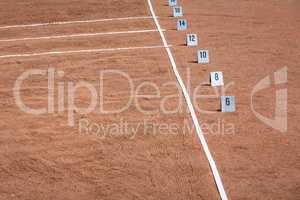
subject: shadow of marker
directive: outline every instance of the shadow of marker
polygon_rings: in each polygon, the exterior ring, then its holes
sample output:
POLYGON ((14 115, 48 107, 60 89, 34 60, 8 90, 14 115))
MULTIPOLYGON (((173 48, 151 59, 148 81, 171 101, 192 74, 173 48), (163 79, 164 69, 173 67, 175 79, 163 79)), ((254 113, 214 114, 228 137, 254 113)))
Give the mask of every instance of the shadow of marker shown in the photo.
POLYGON ((209 83, 204 83, 200 85, 204 86, 211 86, 211 84, 209 83))

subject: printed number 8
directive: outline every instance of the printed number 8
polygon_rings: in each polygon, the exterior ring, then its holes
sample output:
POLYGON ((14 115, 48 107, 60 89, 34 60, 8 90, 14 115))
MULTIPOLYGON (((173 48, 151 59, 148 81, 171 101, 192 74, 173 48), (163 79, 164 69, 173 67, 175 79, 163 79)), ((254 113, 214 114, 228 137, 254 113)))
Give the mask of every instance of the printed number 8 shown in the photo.
POLYGON ((215 73, 215 80, 217 80, 218 82, 219 78, 218 73, 215 73))

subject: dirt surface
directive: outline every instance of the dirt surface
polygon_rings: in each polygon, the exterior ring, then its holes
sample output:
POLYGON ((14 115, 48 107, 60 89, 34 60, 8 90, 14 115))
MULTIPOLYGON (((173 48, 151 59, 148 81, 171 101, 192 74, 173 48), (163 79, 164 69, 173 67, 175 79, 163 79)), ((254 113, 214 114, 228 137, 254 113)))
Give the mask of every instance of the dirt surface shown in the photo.
MULTIPOLYGON (((228 87, 225 94, 237 96, 237 112, 233 114, 223 114, 219 113, 211 114, 199 113, 199 119, 203 123, 224 125, 225 128, 213 128, 207 136, 209 145, 212 150, 223 178, 225 187, 231 199, 300 199, 299 170, 299 129, 297 113, 299 109, 299 74, 297 67, 300 59, 299 52, 300 43, 299 36, 299 14, 295 11, 300 8, 298 1, 184 1, 185 18, 191 23, 188 32, 196 32, 200 37, 200 47, 210 49, 211 63, 204 67, 188 62, 195 60, 195 49, 191 49, 181 46, 185 33, 179 34, 175 30, 167 33, 169 43, 181 45, 174 49, 176 60, 181 68, 181 74, 185 74, 187 66, 191 69, 192 79, 192 84, 194 88, 203 82, 208 81, 208 71, 224 71, 225 83, 228 87), (288 88, 288 132, 282 133, 266 125, 255 116, 251 109, 251 91, 260 80, 269 75, 274 82, 273 73, 286 66, 288 70, 288 85, 272 86, 255 94, 253 102, 255 110, 270 118, 274 118, 275 113, 275 93, 276 89, 288 88), (234 134, 231 134, 230 123, 234 124, 234 134), (219 132, 224 134, 220 136, 219 132)), ((199 108, 208 111, 218 110, 219 99, 207 98, 198 101, 199 108)), ((170 22, 168 15, 170 9, 157 1, 157 5, 160 9, 158 16, 166 16, 161 21, 163 27, 174 28, 174 23, 170 22)), ((202 87, 201 92, 214 95, 214 90, 209 87, 202 87)))
MULTIPOLYGON (((205 156, 192 126, 190 116, 180 93, 174 84, 176 80, 164 48, 156 48, 101 53, 67 54, 10 58, 0 59, 1 78, 0 89, 0 199, 208 199, 220 199, 205 156), (55 70, 54 95, 54 112, 37 116, 22 111, 16 104, 14 94, 15 82, 20 75, 30 69, 55 70), (96 88, 98 105, 91 113, 83 114, 69 109, 69 85, 85 82, 96 88), (99 103, 102 99, 105 111, 123 107, 133 96, 135 97, 124 112, 104 114, 99 103), (99 80, 104 70, 117 70, 128 76, 133 83, 116 73, 104 74, 102 85, 99 80), (62 93, 64 109, 59 110, 59 85, 65 87, 62 93), (74 127, 69 126, 70 115, 74 116, 74 127), (170 111, 179 108, 177 112, 163 112, 162 105, 170 111), (83 128, 83 123, 88 123, 90 130, 83 128), (100 125, 101 131, 95 131, 100 125), (126 129, 124 123, 131 127, 126 129)), ((299 34, 300 26, 299 5, 298 1, 244 0, 223 1, 219 0, 207 1, 185 0, 179 1, 184 10, 184 16, 190 25, 187 31, 176 32, 176 19, 171 17, 171 8, 163 1, 154 0, 153 5, 162 27, 167 30, 166 35, 181 74, 186 84, 190 86, 191 96, 196 96, 192 92, 198 88, 203 97, 193 101, 199 119, 220 173, 229 199, 300 199, 300 170, 299 129, 297 112, 299 108, 299 73, 296 68, 300 60, 300 45, 299 34), (283 133, 267 125, 257 118, 251 108, 251 92, 261 79, 269 75, 274 83, 274 72, 287 66, 288 74, 288 84, 274 85, 255 94, 253 100, 254 110, 270 118, 275 117, 275 90, 288 88, 288 129, 283 133), (219 97, 214 95, 216 91, 221 92, 220 88, 216 90, 207 85, 210 71, 223 71, 225 80, 225 94, 237 96, 237 113, 219 113, 219 97), (209 50, 211 64, 201 65, 195 63, 197 48, 209 50), (199 34, 200 42, 198 48, 185 47, 185 36, 187 32, 199 34)), ((13 0, 0 3, 0 26, 37 23, 123 17, 150 16, 147 1, 133 0, 109 1, 55 1, 13 0)), ((0 42, 0 56, 6 55, 45 52, 163 45, 157 32, 113 35, 73 38, 0 42)), ((7 29, 0 29, 0 40, 70 34, 156 29, 152 19, 131 20, 7 29)), ((21 92, 23 103, 33 108, 47 108, 49 102, 48 76, 34 75, 23 82, 21 92)), ((77 89, 75 103, 79 107, 87 107, 92 97, 87 89, 77 89)))

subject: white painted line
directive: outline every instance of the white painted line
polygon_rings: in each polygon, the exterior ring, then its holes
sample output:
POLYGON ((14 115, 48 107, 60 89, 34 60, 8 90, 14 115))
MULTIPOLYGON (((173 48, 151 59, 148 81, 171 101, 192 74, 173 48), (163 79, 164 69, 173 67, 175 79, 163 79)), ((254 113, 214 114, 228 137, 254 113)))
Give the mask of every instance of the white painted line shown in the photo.
POLYGON ((93 53, 110 52, 119 51, 130 50, 147 49, 164 48, 164 46, 160 45, 156 46, 150 46, 132 47, 113 48, 103 49, 88 49, 82 50, 64 51, 59 51, 45 52, 37 53, 23 54, 5 55, 0 56, 0 60, 2 58, 6 58, 23 57, 27 57, 42 56, 49 55, 68 54, 72 54, 89 53, 93 53))
POLYGON ((146 19, 150 19, 153 17, 151 16, 140 16, 136 17, 132 17, 116 18, 100 19, 88 20, 70 21, 53 22, 45 23, 27 24, 20 25, 16 25, 0 26, 0 29, 20 28, 31 27, 45 26, 54 25, 65 25, 70 24, 87 23, 95 23, 99 22, 116 21, 129 20, 146 19))
POLYGON ((151 0, 148 0, 148 4, 152 15, 156 25, 159 32, 165 48, 169 57, 171 64, 177 80, 182 90, 184 96, 194 124, 197 134, 201 143, 206 156, 213 174, 214 179, 218 189, 220 196, 222 200, 226 200, 228 199, 225 191, 223 185, 222 181, 217 168, 214 160, 209 149, 198 120, 191 100, 186 87, 177 69, 177 67, 174 58, 166 40, 165 36, 162 30, 161 29, 160 25, 155 13, 152 5, 151 0))
MULTIPOLYGON (((88 37, 106 35, 110 35, 125 34, 142 33, 154 32, 158 32, 158 30, 156 29, 152 29, 148 30, 143 30, 127 31, 111 32, 107 32, 89 33, 76 34, 62 35, 51 36, 35 37, 22 38, 10 39, 6 39, 0 40, 0 42, 14 42, 18 41, 35 40, 52 39, 68 38, 79 37, 88 37)), ((163 31, 165 31, 164 29, 163 31)))

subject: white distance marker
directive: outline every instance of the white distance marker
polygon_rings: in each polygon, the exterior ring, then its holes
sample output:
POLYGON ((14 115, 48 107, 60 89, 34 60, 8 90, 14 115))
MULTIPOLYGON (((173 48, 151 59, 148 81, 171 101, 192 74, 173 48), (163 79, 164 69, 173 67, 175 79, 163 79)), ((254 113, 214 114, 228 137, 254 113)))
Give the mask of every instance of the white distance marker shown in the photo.
POLYGON ((235 96, 221 96, 221 112, 234 112, 236 111, 235 102, 235 96))
POLYGON ((209 62, 209 51, 207 50, 198 50, 197 55, 197 60, 199 64, 208 64, 209 62))
POLYGON ((176 6, 177 4, 177 0, 169 0, 168 2, 169 6, 176 6))
POLYGON ((182 31, 187 29, 187 20, 185 19, 180 19, 178 20, 177 21, 177 31, 182 31))
POLYGON ((210 80, 211 86, 215 87, 219 86, 223 86, 224 84, 223 77, 223 73, 221 72, 210 72, 210 80))
POLYGON ((173 17, 182 17, 183 15, 183 10, 181 6, 176 6, 174 7, 173 8, 173 17))
POLYGON ((186 30, 188 25, 187 22, 187 20, 185 19, 179 19, 177 22, 177 30, 179 31, 186 30))
POLYGON ((186 40, 187 46, 197 46, 198 44, 198 39, 197 34, 187 34, 186 40))
POLYGON ((188 109, 191 115, 192 120, 195 128, 195 131, 203 148, 203 150, 209 163, 210 168, 215 182, 219 193, 222 200, 228 200, 228 198, 223 185, 220 174, 219 173, 216 164, 210 151, 202 130, 197 117, 195 110, 193 106, 192 101, 187 88, 182 78, 181 77, 174 59, 172 52, 168 46, 169 46, 165 36, 163 32, 161 31, 161 27, 158 20, 154 10, 153 7, 151 0, 146 1, 148 2, 149 8, 152 15, 157 28, 158 29, 163 43, 167 52, 174 74, 175 75, 184 97, 187 104, 188 109))

